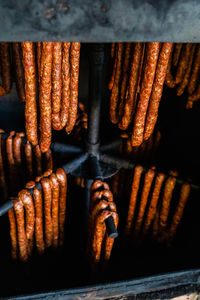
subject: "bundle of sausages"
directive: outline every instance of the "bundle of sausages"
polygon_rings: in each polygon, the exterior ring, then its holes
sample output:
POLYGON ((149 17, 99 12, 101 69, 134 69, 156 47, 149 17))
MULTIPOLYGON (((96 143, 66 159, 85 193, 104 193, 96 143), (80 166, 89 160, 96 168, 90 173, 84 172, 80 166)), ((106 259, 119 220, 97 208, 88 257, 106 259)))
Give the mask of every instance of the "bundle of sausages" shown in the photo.
POLYGON ((109 238, 106 229, 105 220, 112 216, 115 223, 116 229, 118 225, 118 216, 115 203, 113 201, 113 196, 108 184, 99 180, 97 180, 92 183, 90 194, 91 192, 90 205, 90 213, 88 229, 88 242, 87 249, 88 255, 90 259, 90 263, 92 272, 98 272, 100 265, 104 267, 109 260, 110 259, 111 253, 113 246, 114 240, 113 238, 109 238))
POLYGON ((4 130, 0 129, 0 189, 3 200, 7 200, 8 196, 15 196, 18 191, 24 184, 28 180, 34 179, 37 176, 41 176, 44 171, 49 169, 53 169, 53 160, 50 148, 46 153, 42 154, 38 144, 35 148, 32 146, 29 141, 25 138, 25 134, 22 132, 18 132, 12 131, 8 134, 4 132, 4 130))
POLYGON ((34 243, 34 237, 35 239, 35 246, 38 253, 43 254, 46 248, 52 247, 56 248, 63 245, 64 239, 64 228, 66 212, 67 177, 63 169, 57 169, 55 173, 50 170, 46 171, 42 176, 37 177, 35 181, 31 181, 26 184, 26 188, 20 191, 17 198, 13 200, 14 205, 13 209, 9 210, 8 214, 10 223, 10 233, 12 249, 12 258, 17 260, 18 256, 21 261, 27 261, 32 254, 34 243))
POLYGON ((150 43, 119 43, 111 45, 111 57, 113 68, 112 75, 109 84, 109 89, 111 90, 110 103, 110 119, 113 124, 117 124, 120 129, 125 130, 133 123, 131 142, 132 146, 140 146, 144 140, 147 140, 151 135, 157 120, 159 104, 162 96, 162 92, 167 70, 168 63, 172 47, 172 43, 166 43, 152 42, 150 43))
POLYGON ((165 84, 170 88, 177 87, 176 92, 177 96, 181 96, 186 90, 188 95, 186 107, 188 109, 193 107, 193 102, 200 99, 200 85, 199 81, 200 69, 200 44, 196 44, 188 43, 184 44, 178 43, 179 44, 174 44, 172 53, 171 54, 167 70, 167 74, 165 84))
POLYGON ((158 242, 166 242, 170 243, 173 239, 176 233, 179 224, 183 215, 184 210, 190 194, 190 184, 186 182, 179 187, 179 199, 174 208, 172 201, 173 194, 176 184, 176 178, 177 172, 170 172, 168 176, 163 173, 157 173, 155 167, 151 168, 144 173, 143 166, 137 165, 134 170, 131 193, 130 196, 129 207, 126 221, 125 232, 125 237, 133 237, 137 240, 143 239, 146 235, 150 233, 150 228, 152 231, 151 233, 158 242), (170 209, 173 216, 169 223, 169 215, 170 209), (141 195, 139 192, 141 189, 141 195))
POLYGON ((65 127, 67 133, 69 134, 75 125, 77 113, 78 93, 79 64, 80 52, 80 43, 75 42, 71 43, 67 42, 63 43, 59 42, 38 42, 36 46, 31 42, 23 42, 22 46, 23 62, 25 78, 25 96, 26 100, 25 107, 26 131, 28 140, 35 146, 39 143, 41 151, 45 152, 49 149, 51 142, 52 127, 56 130, 60 130, 65 127), (40 136, 38 140, 38 131, 37 118, 38 114, 37 109, 37 80, 38 78, 39 90, 40 125, 39 123, 40 136), (35 59, 37 55, 37 65, 38 77, 36 74, 36 66, 35 59))

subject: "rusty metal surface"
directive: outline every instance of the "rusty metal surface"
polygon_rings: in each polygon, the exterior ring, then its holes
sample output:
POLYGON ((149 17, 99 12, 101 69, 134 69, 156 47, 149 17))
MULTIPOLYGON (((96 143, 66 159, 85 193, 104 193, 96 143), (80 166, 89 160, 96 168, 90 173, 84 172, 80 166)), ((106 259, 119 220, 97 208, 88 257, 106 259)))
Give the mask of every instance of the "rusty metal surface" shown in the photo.
POLYGON ((157 41, 200 42, 200 2, 196 0, 142 0, 72 0, 9 0, 0 0, 0 41, 17 41, 30 40, 34 41, 41 40, 61 40, 91 42, 130 41, 157 41))

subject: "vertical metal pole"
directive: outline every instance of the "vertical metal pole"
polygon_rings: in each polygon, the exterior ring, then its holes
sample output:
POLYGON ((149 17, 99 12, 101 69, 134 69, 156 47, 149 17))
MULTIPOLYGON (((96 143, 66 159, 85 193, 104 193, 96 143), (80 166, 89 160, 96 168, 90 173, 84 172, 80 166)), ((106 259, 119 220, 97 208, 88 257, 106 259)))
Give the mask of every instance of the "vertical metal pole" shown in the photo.
MULTIPOLYGON (((90 63, 89 85, 88 118, 88 129, 86 143, 86 152, 93 156, 97 154, 99 149, 99 139, 100 117, 101 106, 102 94, 103 67, 104 61, 104 44, 91 44, 90 63)), ((90 187, 92 183, 92 180, 86 179, 85 182, 85 219, 86 233, 87 235, 88 222, 89 214, 90 192, 90 187)))
POLYGON ((95 154, 98 152, 99 142, 100 114, 102 95, 102 86, 104 58, 104 44, 93 44, 91 47, 92 49, 90 57, 90 69, 89 92, 88 115, 88 123, 87 146, 87 151, 91 154, 95 154))

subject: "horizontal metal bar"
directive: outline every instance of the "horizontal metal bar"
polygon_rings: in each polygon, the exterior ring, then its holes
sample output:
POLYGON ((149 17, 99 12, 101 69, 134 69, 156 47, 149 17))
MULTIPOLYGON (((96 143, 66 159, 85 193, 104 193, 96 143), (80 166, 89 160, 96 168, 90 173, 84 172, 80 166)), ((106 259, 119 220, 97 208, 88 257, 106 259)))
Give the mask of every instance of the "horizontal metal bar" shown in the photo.
POLYGON ((1 216, 7 213, 13 206, 13 200, 12 199, 8 201, 7 202, 0 206, 0 216, 1 216))
POLYGON ((77 168, 84 162, 85 162, 88 157, 88 153, 85 153, 78 156, 78 157, 69 162, 62 166, 62 167, 66 173, 66 174, 70 173, 77 168))
POLYGON ((107 154, 100 154, 99 157, 100 161, 101 161, 117 169, 122 169, 120 168, 129 169, 133 169, 135 167, 135 163, 129 160, 120 158, 121 157, 114 156, 107 154))
POLYGON ((116 151, 117 147, 118 147, 123 143, 123 139, 121 138, 119 138, 115 140, 108 143, 104 145, 100 146, 100 151, 102 152, 111 151, 109 150, 113 150, 115 149, 116 151))
MULTIPOLYGON (((128 169, 130 170, 134 168, 136 164, 131 161, 127 159, 123 159, 119 157, 106 154, 100 154, 99 157, 100 161, 101 161, 112 166, 117 169, 122 169, 120 168, 128 169)), ((200 190, 200 185, 195 184, 191 184, 191 188, 196 190, 200 190)), ((176 181, 178 184, 182 184, 186 182, 186 181, 180 178, 176 177, 176 181)), ((145 167, 143 166, 144 171, 147 171, 148 169, 148 167, 145 167)), ((156 170, 156 173, 160 172, 160 170, 156 170)))
POLYGON ((145 0, 142 1, 138 0, 108 0, 104 1, 94 0, 86 0, 88 1, 77 0, 71 1, 57 0, 53 1, 49 0, 44 1, 38 0, 18 0, 14 1, 0 0, 0 7, 1 14, 0 23, 0 41, 43 41, 59 41, 103 42, 138 41, 153 41, 194 42, 200 42, 200 2, 196 0, 184 1, 186 0, 159 0, 155 1, 145 0))
POLYGON ((83 150, 79 147, 67 144, 61 143, 55 142, 57 143, 52 143, 51 146, 52 151, 56 152, 69 154, 70 153, 81 153, 82 151, 83 150))

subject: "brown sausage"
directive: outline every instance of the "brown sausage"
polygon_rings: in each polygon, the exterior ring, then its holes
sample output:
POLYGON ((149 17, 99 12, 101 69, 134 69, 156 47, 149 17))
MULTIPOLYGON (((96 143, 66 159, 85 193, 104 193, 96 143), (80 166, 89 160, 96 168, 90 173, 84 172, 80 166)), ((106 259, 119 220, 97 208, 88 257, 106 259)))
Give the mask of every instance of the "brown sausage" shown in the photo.
POLYGON ((41 64, 42 48, 42 42, 37 42, 37 64, 38 76, 38 80, 40 83, 41 68, 41 64))
POLYGON ((110 212, 106 210, 105 210, 101 212, 100 213, 97 217, 95 222, 94 231, 92 242, 92 251, 91 255, 92 261, 92 265, 93 271, 96 271, 96 264, 100 261, 101 251, 103 239, 105 235, 105 220, 112 215, 112 212, 110 212))
POLYGON ((80 52, 80 48, 81 44, 78 42, 73 42, 71 46, 70 54, 71 62, 71 70, 70 89, 70 102, 68 118, 67 124, 65 129, 68 134, 71 132, 76 122, 78 105, 78 91, 79 71, 79 66, 80 52))
POLYGON ((183 49, 181 53, 181 55, 177 69, 175 78, 175 82, 176 84, 180 83, 183 79, 185 72, 187 68, 189 59, 190 57, 190 53, 192 45, 191 43, 186 43, 188 44, 183 45, 183 49))
POLYGON ((45 239, 46 247, 50 247, 52 244, 53 233, 52 228, 52 218, 51 214, 52 208, 52 194, 51 183, 49 179, 47 178, 43 178, 42 177, 41 182, 43 193, 44 209, 44 213, 45 231, 45 239))
MULTIPOLYGON (((0 183, 1 189, 3 200, 6 200, 8 196, 7 184, 6 183, 4 164, 3 145, 3 141, 1 137, 1 133, 0 136, 0 183)), ((0 130, 0 132, 5 132, 2 130, 0 130)))
POLYGON ((144 138, 144 140, 146 140, 150 137, 153 132, 157 119, 159 105, 162 95, 163 87, 166 75, 167 68, 170 55, 172 48, 173 43, 163 43, 161 48, 157 65, 156 70, 155 77, 153 85, 149 103, 148 110, 145 123, 144 138))
POLYGON ((118 44, 114 47, 116 48, 115 51, 116 52, 115 55, 113 68, 111 77, 108 85, 108 89, 110 90, 114 89, 113 88, 115 77, 116 71, 118 58, 117 55, 118 44))
POLYGON ((36 188, 33 189, 33 193, 35 208, 35 234, 36 244, 37 250, 39 254, 43 254, 45 249, 45 246, 43 232, 43 206, 42 195, 42 191, 36 188))
POLYGON ((110 189, 108 184, 107 183, 100 180, 95 180, 92 184, 90 190, 91 193, 93 193, 99 189, 101 187, 103 187, 103 189, 108 190, 110 189))
POLYGON ((25 208, 26 214, 26 234, 27 240, 31 240, 33 236, 34 232, 35 215, 33 201, 31 194, 25 189, 23 189, 18 193, 18 197, 20 201, 22 201, 23 204, 25 208))
POLYGON ((159 47, 160 43, 158 42, 150 42, 152 43, 148 43, 146 53, 146 63, 144 69, 143 77, 142 81, 140 94, 136 112, 133 129, 131 140, 132 140, 132 146, 140 146, 143 141, 143 136, 145 121, 146 114, 149 101, 152 89, 152 85, 153 85, 156 68, 159 52, 159 47))
POLYGON ((26 235, 25 231, 24 212, 24 208, 22 203, 19 199, 15 199, 14 201, 13 199, 13 204, 16 217, 17 227, 18 236, 19 254, 20 260, 25 262, 26 261, 28 260, 28 248, 26 235))
POLYGON ((71 73, 70 64, 70 49, 71 43, 63 43, 62 60, 62 96, 61 109, 61 113, 60 115, 62 128, 67 124, 69 115, 70 97, 70 71, 71 73))
POLYGON ((176 84, 175 81, 174 77, 173 76, 171 71, 172 69, 172 51, 171 53, 168 64, 166 74, 165 84, 170 88, 174 88, 176 84))
POLYGON ((46 153, 45 151, 44 157, 45 161, 45 170, 53 170, 53 160, 52 153, 51 149, 48 149, 46 153))
POLYGON ((24 74, 23 66, 21 57, 21 53, 20 48, 21 48, 20 43, 13 43, 12 46, 13 46, 13 50, 15 66, 15 72, 16 86, 18 94, 20 98, 24 103, 26 99, 25 99, 24 74))
POLYGON ((108 202, 112 202, 113 200, 113 195, 111 191, 109 190, 104 190, 102 191, 98 191, 96 192, 91 196, 90 211, 92 211, 94 206, 95 206, 96 202, 98 202, 98 200, 100 200, 103 196, 107 198, 108 200, 108 202))
POLYGON ((63 128, 61 122, 60 114, 61 108, 61 104, 62 84, 62 75, 61 71, 62 63, 62 43, 60 42, 57 42, 53 43, 53 57, 52 76, 52 125, 55 130, 60 130, 63 128))
POLYGON ((148 199, 149 194, 151 187, 152 182, 155 175, 155 171, 151 169, 149 169, 146 173, 145 175, 143 188, 141 198, 139 210, 135 225, 134 233, 137 237, 140 231, 144 215, 148 199))
MULTIPOLYGON (((31 256, 33 248, 34 240, 34 235, 32 235, 32 236, 28 241, 28 255, 31 256)), ((29 189, 33 189, 35 187, 35 183, 34 181, 30 181, 26 184, 26 188, 29 189)))
POLYGON ((129 208, 127 217, 125 231, 125 235, 129 235, 130 233, 133 220, 135 210, 136 206, 137 196, 139 188, 141 176, 143 171, 143 167, 139 165, 135 167, 133 179, 132 183, 132 187, 129 204, 129 208))
POLYGON ((111 43, 111 58, 113 59, 114 58, 115 50, 115 43, 111 43))
POLYGON ((147 214, 143 229, 143 234, 146 235, 152 222, 154 218, 156 213, 157 205, 159 199, 160 193, 164 179, 165 179, 165 175, 162 173, 158 173, 156 177, 156 178, 153 191, 152 196, 147 214))
POLYGON ((15 181, 16 175, 16 168, 14 159, 13 150, 13 139, 12 135, 14 135, 14 131, 13 133, 11 132, 9 137, 7 138, 6 143, 6 148, 8 164, 9 176, 9 184, 11 192, 12 194, 15 191, 16 187, 15 181))
MULTIPOLYGON (((35 208, 35 237, 37 250, 39 254, 42 254, 44 251, 45 246, 43 236, 43 206, 42 201, 43 203, 42 195, 42 191, 35 188, 35 183, 33 187, 32 185, 33 191, 33 196, 35 208)), ((37 179, 36 182, 39 182, 37 179)), ((35 178, 38 179, 38 178, 39 177, 35 178)))
POLYGON ((92 250, 91 249, 92 235, 94 229, 95 223, 96 218, 97 216, 100 212, 101 211, 107 208, 108 204, 109 203, 105 200, 100 200, 93 208, 93 209, 90 213, 90 215, 88 223, 88 241, 87 250, 87 254, 90 255, 92 250))
POLYGON ((189 79, 191 72, 193 60, 195 49, 195 44, 193 44, 191 48, 190 56, 188 62, 187 68, 186 70, 182 81, 179 85, 176 92, 177 96, 181 96, 184 92, 187 85, 188 85, 189 79))
POLYGON ((112 90, 110 98, 110 119, 113 124, 119 123, 117 122, 119 121, 118 114, 118 105, 119 91, 119 87, 121 75, 121 67, 122 63, 123 47, 124 47, 123 43, 118 43, 117 46, 117 63, 116 68, 114 81, 112 90))
POLYGON ((23 42, 22 44, 23 62, 24 69, 25 83, 25 94, 26 100, 25 109, 26 131, 27 138, 35 147, 38 143, 37 128, 37 114, 36 93, 36 72, 35 61, 34 44, 31 42, 23 42))
POLYGON ((119 128, 125 130, 127 129, 131 122, 135 109, 136 104, 137 86, 139 69, 142 53, 142 43, 135 43, 133 54, 133 57, 131 65, 130 75, 129 79, 128 92, 125 105, 124 108, 124 113, 120 123, 119 124, 119 128))
POLYGON ((64 228, 66 213, 66 205, 67 187, 67 178, 65 173, 63 169, 62 170, 61 168, 56 170, 56 175, 58 179, 60 188, 60 192, 59 207, 59 245, 62 246, 64 242, 64 228))
POLYGON ((0 45, 0 51, 1 69, 2 82, 2 86, 7 94, 8 93, 9 93, 11 89, 12 84, 11 77, 11 73, 10 56, 10 45, 9 43, 1 42, 0 45))
POLYGON ((42 166, 42 155, 39 145, 37 145, 34 149, 34 154, 36 169, 36 174, 37 176, 41 176, 43 171, 42 166))
POLYGON ((146 46, 145 43, 142 43, 142 53, 140 63, 138 78, 137 89, 137 94, 141 93, 140 92, 141 87, 140 84, 141 86, 141 81, 143 70, 144 60, 145 54, 145 50, 146 46))
POLYGON ((131 43, 126 43, 125 46, 124 57, 123 68, 122 81, 121 85, 120 100, 118 109, 119 121, 121 118, 123 113, 125 101, 126 94, 127 88, 127 84, 129 72, 130 65, 131 47, 131 43))
POLYGON ((16 135, 13 140, 13 154, 15 161, 16 164, 20 166, 22 164, 22 160, 21 145, 22 145, 21 134, 17 133, 16 134, 16 135))
POLYGON ((160 215, 159 224, 160 230, 161 232, 165 230, 167 226, 167 222, 170 206, 171 201, 173 192, 176 182, 176 178, 170 176, 166 181, 164 189, 163 197, 162 202, 161 211, 160 215))
POLYGON ((179 202, 177 206, 174 214, 172 220, 169 230, 169 236, 170 240, 173 239, 174 236, 176 232, 178 226, 183 215, 184 209, 185 207, 190 194, 191 187, 189 183, 184 183, 181 188, 179 202))
POLYGON ((173 57, 172 62, 174 67, 176 67, 178 64, 182 48, 183 44, 181 43, 176 43, 174 46, 173 55, 172 55, 173 57))
POLYGON ((192 70, 189 81, 188 85, 188 89, 187 90, 190 96, 191 95, 195 92, 195 90, 197 83, 198 77, 200 66, 200 44, 197 44, 196 49, 196 51, 194 61, 192 68, 192 70))
POLYGON ((51 174, 50 177, 50 179, 52 187, 52 218, 53 236, 53 247, 58 247, 59 235, 59 210, 58 212, 59 206, 58 208, 59 200, 59 195, 60 197, 59 190, 59 182, 55 174, 51 174))
POLYGON ((32 147, 30 143, 29 142, 28 140, 25 146, 25 156, 26 164, 27 174, 29 179, 33 177, 33 167, 32 163, 33 165, 32 158, 32 147))
POLYGON ((42 71, 42 75, 40 83, 39 92, 39 96, 40 116, 40 141, 39 141, 41 152, 45 152, 49 149, 51 142, 51 79, 52 63, 53 43, 51 42, 44 42, 43 44, 43 48, 44 62, 44 66, 42 71))
POLYGON ((8 211, 8 215, 10 224, 10 231, 11 245, 12 249, 11 250, 11 255, 13 259, 17 259, 17 234, 16 223, 15 216, 13 208, 8 211))

